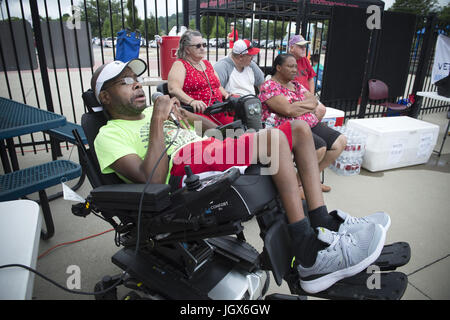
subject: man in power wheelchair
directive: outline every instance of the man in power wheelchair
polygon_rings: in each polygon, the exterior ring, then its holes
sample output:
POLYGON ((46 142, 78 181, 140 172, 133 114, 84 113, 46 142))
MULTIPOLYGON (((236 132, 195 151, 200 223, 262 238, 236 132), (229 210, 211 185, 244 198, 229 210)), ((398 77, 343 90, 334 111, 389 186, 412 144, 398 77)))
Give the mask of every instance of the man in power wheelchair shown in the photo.
POLYGON ((398 272, 380 273, 382 285, 374 291, 368 283, 369 276, 362 271, 374 263, 382 270, 391 270, 409 261, 409 246, 403 242, 384 247, 385 237, 391 221, 386 213, 378 212, 362 218, 353 217, 339 210, 328 213, 321 191, 319 173, 310 129, 303 121, 294 121, 275 129, 246 133, 235 139, 203 138, 192 129, 192 122, 201 121, 203 130, 214 128, 216 124, 180 108, 177 99, 161 96, 148 109, 139 76, 146 70, 146 63, 138 58, 126 63, 116 61, 103 65, 96 70, 91 81, 92 91, 83 94, 88 107, 101 104, 111 119, 107 123, 102 114, 84 114, 82 124, 90 145, 89 153, 85 153, 88 164, 88 176, 94 188, 84 206, 73 207, 76 215, 87 215, 91 209, 98 212, 116 228, 117 243, 126 247, 113 256, 113 262, 126 271, 126 276, 102 281, 97 289, 101 291, 111 285, 124 284, 135 288, 136 279, 144 284, 138 288, 149 297, 160 297, 172 299, 253 299, 263 297, 268 287, 268 276, 265 270, 272 271, 278 285, 286 279, 293 294, 322 296, 328 298, 400 298, 407 286, 406 276, 398 272), (257 219, 265 249, 260 254, 245 241, 242 223, 255 215, 257 219), (309 211, 304 209, 300 196, 292 155, 305 190, 309 211), (197 175, 208 171, 222 172, 211 177, 200 180, 197 175), (117 182, 116 173, 125 182, 136 184, 110 184, 111 176, 117 182), (236 164, 247 168, 241 176, 236 164), (269 166, 254 165, 259 162, 269 166))

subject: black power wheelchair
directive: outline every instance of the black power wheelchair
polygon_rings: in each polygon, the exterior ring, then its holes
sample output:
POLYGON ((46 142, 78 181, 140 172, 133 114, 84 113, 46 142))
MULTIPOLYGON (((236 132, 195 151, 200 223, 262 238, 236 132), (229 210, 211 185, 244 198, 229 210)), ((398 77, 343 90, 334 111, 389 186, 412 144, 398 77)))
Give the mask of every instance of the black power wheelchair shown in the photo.
MULTIPOLYGON (((89 142, 89 150, 79 141, 80 153, 90 182, 93 188, 85 203, 74 205, 71 212, 78 216, 85 216, 93 212, 100 215, 113 226, 116 232, 115 243, 121 248, 112 258, 113 263, 125 271, 119 275, 105 276, 95 287, 96 299, 117 299, 117 286, 124 285, 132 290, 125 298, 130 299, 184 299, 189 300, 220 299, 241 300, 245 299, 288 300, 305 299, 309 294, 301 289, 297 270, 291 267, 291 243, 284 210, 270 176, 259 175, 260 165, 251 165, 242 175, 235 167, 221 174, 201 180, 186 167, 186 186, 180 189, 158 184, 125 184, 114 174, 104 175, 100 171, 92 142, 100 129, 107 121, 105 113, 92 111, 97 104, 91 90, 83 94, 83 98, 90 111, 82 116, 82 125, 89 142), (257 221, 264 246, 260 253, 246 241, 242 223, 255 217, 257 221), (278 287, 285 280, 292 295, 280 294, 266 295, 269 285, 270 271, 278 287)), ((331 287, 312 296, 330 299, 401 299, 408 283, 406 274, 392 270, 409 262, 410 247, 404 241, 385 246, 375 265, 379 267, 379 287, 375 289, 368 285, 372 274, 364 272, 338 282, 331 287)), ((248 108, 252 103, 246 103, 234 103, 233 108, 248 108)), ((214 110, 227 110, 232 104, 223 103, 214 110)), ((252 112, 237 110, 236 114, 242 118, 252 112)))

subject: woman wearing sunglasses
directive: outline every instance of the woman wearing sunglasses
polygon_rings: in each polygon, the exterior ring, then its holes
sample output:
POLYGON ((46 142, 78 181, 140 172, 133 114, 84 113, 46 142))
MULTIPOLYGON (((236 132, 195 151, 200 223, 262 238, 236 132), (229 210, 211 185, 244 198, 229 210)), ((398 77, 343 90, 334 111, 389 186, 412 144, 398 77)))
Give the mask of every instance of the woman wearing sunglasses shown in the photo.
POLYGON ((222 102, 224 97, 226 100, 230 95, 221 85, 218 76, 210 62, 204 59, 206 51, 206 45, 200 32, 193 30, 188 30, 180 37, 179 47, 177 54, 178 59, 174 63, 168 75, 168 89, 170 94, 178 98, 182 104, 192 106, 195 112, 202 115, 220 125, 229 123, 233 121, 233 117, 223 114, 216 114, 212 116, 207 116, 203 114, 207 107, 216 102, 222 102))

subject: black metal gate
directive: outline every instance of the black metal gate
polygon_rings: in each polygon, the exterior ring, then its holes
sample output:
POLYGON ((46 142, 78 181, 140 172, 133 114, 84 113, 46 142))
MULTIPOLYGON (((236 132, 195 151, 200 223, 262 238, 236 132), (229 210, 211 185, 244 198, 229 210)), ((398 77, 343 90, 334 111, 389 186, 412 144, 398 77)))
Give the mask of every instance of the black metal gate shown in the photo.
MULTIPOLYGON (((366 8, 369 4, 380 4, 379 0, 364 1, 362 6, 357 0, 342 0, 332 5, 334 1, 306 0, 198 0, 33 0, 1 0, 0 5, 0 96, 65 115, 68 120, 77 123, 85 110, 81 97, 82 92, 90 87, 90 79, 94 70, 102 64, 115 59, 115 49, 114 37, 121 28, 137 29, 141 32, 143 40, 140 55, 149 65, 147 76, 156 77, 160 75, 160 54, 153 36, 168 34, 172 27, 177 32, 182 25, 201 30, 208 44, 207 58, 213 63, 228 54, 228 37, 231 22, 235 24, 239 37, 249 39, 261 49, 257 63, 267 75, 277 54, 287 51, 287 43, 293 34, 300 33, 311 42, 309 54, 317 54, 324 69, 324 80, 321 100, 328 106, 344 110, 347 118, 385 116, 384 111, 367 100, 367 83, 377 58, 376 53, 380 43, 380 30, 370 30, 369 34, 367 58, 359 73, 361 90, 353 97, 336 98, 325 94, 326 88, 333 87, 333 82, 326 82, 327 78, 333 79, 333 57, 329 56, 330 48, 338 39, 333 38, 332 12, 346 9, 339 6, 366 8)), ((426 17, 416 17, 405 81, 402 94, 392 97, 393 101, 406 98, 418 91, 432 91, 437 89, 429 82, 438 32, 449 34, 449 26, 443 26, 434 16, 426 17)), ((444 105, 434 101, 417 98, 410 115, 416 116, 422 113, 442 111, 444 105)), ((31 145, 36 153, 36 145, 49 143, 44 135, 35 134, 29 137, 20 137, 16 142, 23 152, 23 146, 31 145)))

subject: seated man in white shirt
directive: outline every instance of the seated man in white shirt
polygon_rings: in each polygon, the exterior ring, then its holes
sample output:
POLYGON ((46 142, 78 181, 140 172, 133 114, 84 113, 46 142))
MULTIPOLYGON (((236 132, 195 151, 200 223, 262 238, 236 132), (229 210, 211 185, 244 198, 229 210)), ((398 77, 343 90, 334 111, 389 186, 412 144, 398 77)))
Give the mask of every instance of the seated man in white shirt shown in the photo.
POLYGON ((222 86, 224 87, 226 91, 234 95, 244 96, 245 95, 251 94, 255 95, 255 85, 258 89, 264 81, 264 74, 255 62, 252 61, 253 57, 259 53, 260 49, 253 47, 249 40, 237 40, 234 44, 231 54, 217 62, 214 66, 214 68, 218 75, 222 86))

